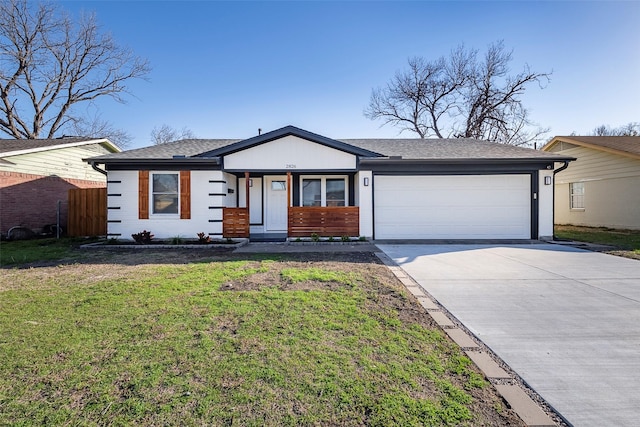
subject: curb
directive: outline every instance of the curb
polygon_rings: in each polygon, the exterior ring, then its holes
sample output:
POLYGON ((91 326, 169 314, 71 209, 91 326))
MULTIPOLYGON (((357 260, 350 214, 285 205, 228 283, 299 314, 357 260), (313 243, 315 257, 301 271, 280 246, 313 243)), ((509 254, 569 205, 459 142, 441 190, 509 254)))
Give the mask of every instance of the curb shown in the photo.
POLYGON ((98 242, 86 244, 80 246, 81 249, 139 249, 196 249, 201 250, 222 248, 235 249, 247 245, 249 242, 248 238, 233 244, 214 243, 204 244, 158 244, 144 245, 132 244, 128 245, 110 244, 106 244, 103 242, 98 242))
POLYGON ((420 304, 436 323, 465 353, 481 371, 510 407, 527 426, 546 427, 554 427, 558 425, 543 409, 541 405, 530 397, 529 393, 534 393, 540 401, 545 401, 532 389, 526 390, 521 379, 503 369, 495 360, 499 360, 504 366, 508 366, 487 348, 482 341, 459 326, 460 322, 456 319, 399 266, 388 256, 382 252, 375 252, 376 255, 402 283, 409 292, 414 295, 420 304))

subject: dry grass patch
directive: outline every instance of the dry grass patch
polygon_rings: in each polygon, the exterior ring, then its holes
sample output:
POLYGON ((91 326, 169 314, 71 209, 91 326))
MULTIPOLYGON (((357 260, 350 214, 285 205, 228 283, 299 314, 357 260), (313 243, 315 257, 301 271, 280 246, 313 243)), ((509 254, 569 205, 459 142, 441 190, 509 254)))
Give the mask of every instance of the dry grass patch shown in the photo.
POLYGON ((504 407, 501 399, 459 349, 437 328, 415 300, 383 265, 378 264, 372 254, 301 254, 289 256, 241 258, 228 255, 203 256, 175 251, 173 257, 155 256, 153 252, 108 255, 105 265, 93 258, 81 264, 7 270, 0 280, 0 329, 0 424, 47 425, 87 424, 186 425, 522 425, 515 415, 504 407))

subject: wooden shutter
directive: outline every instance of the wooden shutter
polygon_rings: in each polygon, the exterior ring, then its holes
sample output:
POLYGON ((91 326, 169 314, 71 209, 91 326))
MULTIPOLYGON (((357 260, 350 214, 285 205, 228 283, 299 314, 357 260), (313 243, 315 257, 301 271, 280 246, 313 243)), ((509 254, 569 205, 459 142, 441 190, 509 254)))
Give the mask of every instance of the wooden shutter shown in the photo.
POLYGON ((139 173, 139 219, 149 219, 149 171, 145 170, 140 170, 139 173))
POLYGON ((191 199, 190 188, 190 171, 180 171, 180 219, 191 219, 191 208, 190 203, 191 199))

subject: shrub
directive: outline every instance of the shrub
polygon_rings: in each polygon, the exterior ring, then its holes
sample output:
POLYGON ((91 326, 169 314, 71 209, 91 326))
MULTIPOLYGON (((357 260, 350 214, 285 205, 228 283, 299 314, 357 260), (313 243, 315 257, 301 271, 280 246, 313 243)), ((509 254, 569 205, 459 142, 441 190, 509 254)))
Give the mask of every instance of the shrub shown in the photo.
POLYGON ((154 236, 150 231, 144 230, 142 232, 133 234, 131 235, 135 242, 139 244, 149 244, 153 238, 154 236))
POLYGON ((341 241, 344 242, 348 242, 350 241, 350 237, 346 235, 344 235, 341 237, 341 241))
POLYGON ((198 243, 203 244, 211 243, 209 242, 211 241, 210 236, 206 235, 205 235, 204 231, 199 233, 197 233, 198 241, 198 243))
POLYGON ((320 241, 320 237, 318 233, 312 233, 311 236, 311 240, 314 242, 318 242, 320 241))

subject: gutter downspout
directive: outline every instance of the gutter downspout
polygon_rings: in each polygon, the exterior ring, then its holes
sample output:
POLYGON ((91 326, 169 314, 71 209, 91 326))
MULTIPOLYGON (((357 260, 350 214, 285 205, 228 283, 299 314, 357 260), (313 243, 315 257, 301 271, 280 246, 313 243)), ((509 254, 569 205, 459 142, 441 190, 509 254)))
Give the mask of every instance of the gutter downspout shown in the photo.
MULTIPOLYGON (((555 228, 555 190, 556 174, 568 168, 569 164, 569 161, 565 160, 563 165, 557 169, 556 168, 553 172, 553 179, 552 200, 552 223, 555 228)), ((553 235, 553 240, 556 240, 555 233, 555 231, 553 235)))
POLYGON ((109 174, 104 170, 102 168, 101 170, 98 166, 97 167, 95 162, 91 162, 91 167, 96 171, 106 176, 109 174))

